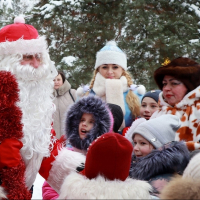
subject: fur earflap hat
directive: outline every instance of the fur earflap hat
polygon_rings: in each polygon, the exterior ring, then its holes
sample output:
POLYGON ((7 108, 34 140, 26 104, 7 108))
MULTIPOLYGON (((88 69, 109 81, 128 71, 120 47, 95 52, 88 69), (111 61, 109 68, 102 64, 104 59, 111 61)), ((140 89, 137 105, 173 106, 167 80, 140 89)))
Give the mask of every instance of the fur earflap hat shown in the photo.
POLYGON ((32 25, 26 24, 24 18, 19 16, 14 19, 14 24, 11 24, 4 27, 0 30, 0 55, 22 54, 29 54, 42 53, 47 51, 47 44, 44 36, 39 36, 37 31, 32 25))
POLYGON ((173 76, 174 77, 184 83, 184 85, 188 88, 188 92, 192 91, 193 90, 200 85, 200 64, 188 58, 180 57, 178 57, 170 62, 170 63, 155 70, 154 74, 154 78, 159 88, 162 90, 163 86, 162 82, 165 75, 173 76))
POLYGON ((126 55, 117 45, 115 41, 108 41, 105 46, 98 52, 97 51, 96 58, 95 69, 97 69, 100 65, 105 64, 116 64, 120 66, 125 70, 127 70, 127 59, 126 55))
POLYGON ((119 134, 113 133, 105 133, 100 137, 95 140, 90 146, 87 153, 86 157, 85 168, 81 173, 90 179, 96 178, 99 174, 110 180, 118 179, 123 181, 128 177, 131 161, 131 157, 133 149, 132 145, 126 138, 119 134))
POLYGON ((72 146, 81 150, 87 150, 87 147, 88 149, 90 143, 91 143, 98 137, 105 133, 110 132, 113 130, 113 120, 111 112, 108 107, 109 106, 98 97, 93 95, 88 95, 90 96, 84 97, 82 98, 71 106, 67 113, 65 125, 66 129, 65 131, 68 140, 72 146), (83 113, 88 113, 93 114, 94 118, 94 125, 90 132, 88 134, 85 139, 81 139, 79 135, 79 124, 83 113))
POLYGON ((139 119, 135 121, 127 132, 126 137, 130 139, 130 138, 133 139, 134 135, 137 134, 141 135, 143 137, 153 145, 156 149, 159 148, 168 143, 175 140, 175 135, 176 131, 180 128, 181 125, 180 120, 177 116, 169 114, 166 114, 159 117, 153 119, 147 120, 141 120, 139 119), (134 124, 135 122, 137 125, 136 127, 134 124), (139 120, 140 123, 136 122, 139 120), (132 137, 129 136, 132 135, 132 137))

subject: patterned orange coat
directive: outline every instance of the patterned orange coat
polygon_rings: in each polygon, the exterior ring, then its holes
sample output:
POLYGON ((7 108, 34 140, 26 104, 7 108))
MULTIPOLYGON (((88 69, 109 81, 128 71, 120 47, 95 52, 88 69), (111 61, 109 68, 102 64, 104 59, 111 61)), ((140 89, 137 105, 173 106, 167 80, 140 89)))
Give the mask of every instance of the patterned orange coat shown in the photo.
POLYGON ((159 102, 160 106, 159 110, 154 113, 151 118, 155 118, 160 116, 164 114, 171 114, 175 115, 179 117, 181 121, 181 126, 176 133, 175 141, 179 141, 182 140, 186 141, 189 150, 200 149, 200 142, 199 144, 200 136, 200 86, 198 86, 198 87, 190 92, 186 95, 185 95, 183 99, 173 107, 168 104, 163 98, 162 94, 164 93, 162 92, 160 93, 159 98, 159 102))

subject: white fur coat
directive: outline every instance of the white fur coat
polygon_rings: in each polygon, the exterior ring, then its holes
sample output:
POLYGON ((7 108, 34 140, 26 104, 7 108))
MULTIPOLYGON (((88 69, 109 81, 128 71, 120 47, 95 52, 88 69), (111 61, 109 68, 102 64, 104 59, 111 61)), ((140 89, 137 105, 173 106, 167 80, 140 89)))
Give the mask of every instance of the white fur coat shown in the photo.
POLYGON ((109 181, 111 180, 106 180, 101 176, 96 177, 98 178, 93 179, 89 179, 86 177, 82 175, 75 172, 72 172, 71 174, 66 177, 60 191, 60 195, 58 199, 151 199, 151 197, 149 193, 152 189, 152 188, 148 182, 128 178, 124 181, 118 180, 109 181))

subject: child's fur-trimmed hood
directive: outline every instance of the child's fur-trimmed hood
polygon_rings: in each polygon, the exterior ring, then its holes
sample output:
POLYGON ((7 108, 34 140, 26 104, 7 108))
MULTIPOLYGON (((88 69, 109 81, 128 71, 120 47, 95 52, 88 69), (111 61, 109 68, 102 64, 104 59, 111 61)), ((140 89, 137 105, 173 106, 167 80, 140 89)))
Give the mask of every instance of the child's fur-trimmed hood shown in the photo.
POLYGON ((136 162, 132 162, 130 172, 130 177, 133 178, 141 180, 148 180, 153 177, 157 175, 169 173, 171 174, 176 173, 182 174, 189 161, 190 157, 190 154, 184 142, 172 142, 166 146, 164 146, 160 149, 156 149, 146 156, 141 158, 136 158, 136 162))
POLYGON ((66 125, 66 133, 67 139, 73 147, 74 147, 81 150, 87 150, 91 142, 95 140, 95 139, 103 134, 111 131, 113 127, 112 119, 112 115, 108 107, 105 102, 103 102, 100 98, 93 95, 89 95, 89 96, 81 98, 79 101, 72 105, 67 114, 65 125, 66 125), (94 121, 94 126, 85 139, 82 140, 79 136, 79 124, 83 113, 89 113, 93 114, 95 122, 94 121))

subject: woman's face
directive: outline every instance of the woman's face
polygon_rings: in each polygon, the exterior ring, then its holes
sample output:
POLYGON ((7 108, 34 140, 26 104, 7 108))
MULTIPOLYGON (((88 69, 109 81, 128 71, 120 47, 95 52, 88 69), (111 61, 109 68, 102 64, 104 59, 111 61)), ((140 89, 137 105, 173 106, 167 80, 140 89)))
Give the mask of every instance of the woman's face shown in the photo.
POLYGON ((181 101, 186 94, 187 93, 187 89, 185 85, 183 83, 172 76, 165 75, 163 79, 163 87, 162 92, 163 90, 163 96, 164 98, 167 102, 169 104, 172 106, 173 106, 181 101))
POLYGON ((63 85, 63 81, 61 75, 60 74, 57 76, 56 77, 54 80, 54 89, 57 89, 63 85))
POLYGON ((121 66, 114 64, 102 64, 104 65, 100 65, 98 69, 99 72, 104 78, 109 79, 120 79, 120 76, 121 78, 123 72, 123 68, 121 66))
POLYGON ((147 119, 145 120, 149 120, 153 113, 158 110, 159 107, 157 102, 152 98, 148 97, 145 97, 142 101, 142 103, 140 109, 140 115, 141 117, 147 119))

